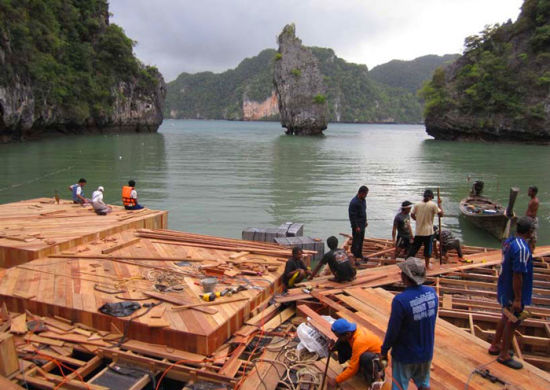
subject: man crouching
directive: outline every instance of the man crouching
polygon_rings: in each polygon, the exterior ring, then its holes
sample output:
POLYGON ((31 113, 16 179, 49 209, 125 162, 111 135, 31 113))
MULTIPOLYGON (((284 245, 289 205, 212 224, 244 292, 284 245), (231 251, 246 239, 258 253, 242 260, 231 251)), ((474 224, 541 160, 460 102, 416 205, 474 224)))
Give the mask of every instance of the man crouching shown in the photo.
POLYGON ((328 386, 333 388, 337 385, 351 378, 360 372, 366 382, 369 389, 379 389, 383 381, 384 371, 380 359, 380 354, 382 342, 378 337, 366 329, 359 327, 354 323, 348 322, 346 319, 340 318, 333 323, 331 329, 338 338, 334 348, 338 353, 339 362, 342 363, 348 360, 350 361, 348 367, 334 379, 328 378, 328 386), (376 382, 377 387, 373 387, 376 382))

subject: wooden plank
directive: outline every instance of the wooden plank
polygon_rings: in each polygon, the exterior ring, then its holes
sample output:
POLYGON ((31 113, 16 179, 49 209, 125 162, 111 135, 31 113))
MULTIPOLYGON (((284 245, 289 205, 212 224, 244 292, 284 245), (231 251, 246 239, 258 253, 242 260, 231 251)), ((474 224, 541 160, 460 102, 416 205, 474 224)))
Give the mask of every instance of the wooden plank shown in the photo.
MULTIPOLYGON (((154 298, 171 303, 176 305, 183 306, 192 304, 187 300, 170 294, 162 293, 151 291, 142 291, 142 294, 154 298)), ((219 311, 214 308, 207 307, 201 306, 193 306, 192 309, 200 311, 209 314, 215 314, 219 311)))
POLYGON ((289 307, 275 315, 272 319, 263 325, 262 329, 267 332, 271 332, 289 319, 293 316, 295 315, 296 311, 294 307, 289 307))
POLYGON ((297 311, 303 314, 309 318, 308 322, 314 327, 329 340, 335 343, 338 339, 336 335, 331 331, 331 325, 323 318, 317 313, 307 306, 305 305, 297 305, 297 311))
POLYGON ((116 251, 120 249, 122 249, 135 244, 139 242, 141 238, 134 238, 136 239, 129 240, 121 243, 102 250, 101 253, 104 254, 109 254, 116 251))
POLYGON ((4 376, 7 377, 19 370, 19 366, 17 353, 15 347, 14 339, 12 334, 7 333, 0 333, 0 376, 4 376))
POLYGON ((189 309, 199 307, 213 306, 216 305, 227 304, 242 301, 248 300, 251 298, 247 297, 242 297, 238 298, 233 298, 225 299, 221 298, 218 300, 211 302, 200 303, 177 306, 172 307, 172 311, 176 311, 189 309))
POLYGON ((206 357, 202 355, 181 350, 162 345, 147 343, 136 340, 129 340, 121 345, 122 349, 163 359, 175 360, 180 361, 184 360, 187 364, 192 363, 196 363, 204 361, 206 357))
POLYGON ((9 380, 5 377, 1 375, 0 376, 0 388, 2 388, 4 390, 24 390, 26 389, 9 380))
POLYGON ((26 315, 27 314, 23 313, 14 318, 11 319, 11 324, 10 331, 11 333, 20 334, 24 334, 28 331, 26 323, 26 315))
POLYGON ((45 337, 30 333, 25 335, 24 339, 29 342, 33 342, 38 343, 54 346, 61 347, 65 344, 62 340, 58 340, 50 337, 45 337))
POLYGON ((266 322, 270 320, 277 312, 280 306, 279 304, 275 304, 269 306, 258 314, 245 322, 246 324, 251 325, 261 326, 261 324, 266 322))
POLYGON ((108 348, 100 348, 99 352, 101 356, 111 359, 117 358, 123 361, 130 362, 145 367, 157 367, 158 369, 167 371, 167 377, 182 380, 201 379, 213 382, 227 384, 234 384, 234 379, 217 373, 207 371, 192 367, 187 366, 183 364, 175 364, 137 355, 130 353, 117 350, 112 350, 108 348))

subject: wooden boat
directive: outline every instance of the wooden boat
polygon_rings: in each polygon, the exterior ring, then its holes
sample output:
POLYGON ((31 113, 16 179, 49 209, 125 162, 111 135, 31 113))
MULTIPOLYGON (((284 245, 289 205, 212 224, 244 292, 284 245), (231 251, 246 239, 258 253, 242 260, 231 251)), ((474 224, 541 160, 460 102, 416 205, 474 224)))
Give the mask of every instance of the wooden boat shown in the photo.
POLYGON ((496 238, 500 240, 505 239, 513 228, 513 219, 507 217, 513 215, 513 206, 519 189, 515 188, 511 188, 510 193, 510 200, 507 208, 506 208, 486 197, 481 195, 483 184, 481 184, 481 190, 473 188, 469 196, 461 200, 459 209, 464 218, 476 226, 487 231, 496 238))

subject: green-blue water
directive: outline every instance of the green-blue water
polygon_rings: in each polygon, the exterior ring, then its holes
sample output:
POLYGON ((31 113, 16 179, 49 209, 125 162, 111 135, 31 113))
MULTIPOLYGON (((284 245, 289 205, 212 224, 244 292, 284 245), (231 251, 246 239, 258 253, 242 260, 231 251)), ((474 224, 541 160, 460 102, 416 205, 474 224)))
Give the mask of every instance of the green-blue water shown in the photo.
POLYGON ((423 125, 395 125, 331 124, 323 137, 292 137, 284 135, 279 123, 166 120, 157 134, 70 136, 27 143, 0 145, 0 202, 4 203, 32 197, 52 196, 56 188, 64 198, 71 197, 66 187, 84 176, 88 181, 85 191, 88 196, 99 185, 104 185, 106 202, 120 204, 120 187, 130 179, 136 179, 140 202, 150 208, 169 210, 169 228, 186 231, 230 237, 240 237, 242 229, 248 227, 265 227, 291 221, 305 223, 305 235, 323 238, 343 232, 348 233, 347 206, 361 184, 366 184, 371 189, 367 199, 369 222, 367 236, 390 237, 393 218, 403 200, 418 201, 425 188, 440 189, 446 215, 443 224, 462 237, 467 244, 498 246, 497 241, 458 218, 458 203, 467 193, 474 179, 485 180, 485 194, 506 204, 510 186, 519 186, 521 191, 516 204, 516 213, 523 214, 527 204, 527 186, 537 184, 541 201, 539 243, 550 244, 550 191, 548 146, 511 144, 463 143, 435 141, 426 135, 423 125))

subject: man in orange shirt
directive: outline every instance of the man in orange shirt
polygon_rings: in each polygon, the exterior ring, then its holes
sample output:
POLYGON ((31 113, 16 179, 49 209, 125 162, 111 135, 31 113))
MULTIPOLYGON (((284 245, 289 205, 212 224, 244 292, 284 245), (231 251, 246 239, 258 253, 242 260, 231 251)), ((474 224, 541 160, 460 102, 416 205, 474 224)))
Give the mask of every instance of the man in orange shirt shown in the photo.
POLYGON ((382 341, 375 335, 366 329, 362 328, 358 328, 356 324, 350 322, 342 318, 335 321, 332 325, 331 329, 339 339, 336 346, 340 363, 349 360, 349 364, 347 368, 334 379, 328 379, 328 384, 333 387, 349 379, 358 373, 361 372, 369 387, 375 382, 379 382, 384 381, 380 374, 381 372, 383 377, 383 368, 380 363, 379 356, 381 349, 382 341), (346 350, 346 347, 351 347, 351 358, 345 355, 341 352, 346 350))

